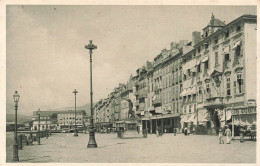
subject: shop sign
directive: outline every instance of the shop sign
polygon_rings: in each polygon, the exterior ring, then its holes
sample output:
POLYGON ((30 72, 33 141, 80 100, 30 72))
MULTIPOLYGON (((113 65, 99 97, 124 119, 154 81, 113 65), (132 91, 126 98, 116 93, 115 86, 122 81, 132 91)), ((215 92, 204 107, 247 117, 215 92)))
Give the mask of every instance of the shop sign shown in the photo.
POLYGON ((254 107, 250 108, 240 109, 235 109, 231 111, 232 113, 232 115, 247 114, 252 114, 256 113, 256 108, 254 107))

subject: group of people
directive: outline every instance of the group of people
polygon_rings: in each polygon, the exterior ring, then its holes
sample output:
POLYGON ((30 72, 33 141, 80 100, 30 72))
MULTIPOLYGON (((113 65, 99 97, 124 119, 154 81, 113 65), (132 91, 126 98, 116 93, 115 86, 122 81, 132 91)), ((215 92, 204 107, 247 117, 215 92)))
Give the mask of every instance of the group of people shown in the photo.
POLYGON ((226 143, 229 144, 230 144, 231 138, 231 131, 229 127, 227 126, 224 127, 226 128, 222 129, 220 127, 219 132, 219 144, 223 144, 221 143, 225 144, 224 143, 223 137, 226 136, 226 143))

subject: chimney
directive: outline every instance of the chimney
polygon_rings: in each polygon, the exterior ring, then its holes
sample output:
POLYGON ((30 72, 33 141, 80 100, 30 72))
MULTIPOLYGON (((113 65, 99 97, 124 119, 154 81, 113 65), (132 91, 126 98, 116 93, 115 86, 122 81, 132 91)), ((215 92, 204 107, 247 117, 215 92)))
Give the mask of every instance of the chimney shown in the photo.
POLYGON ((192 32, 192 46, 193 46, 200 42, 201 40, 201 33, 197 31, 193 31, 195 32, 192 32))
POLYGON ((176 49, 178 44, 175 42, 171 42, 170 47, 171 50, 176 49))

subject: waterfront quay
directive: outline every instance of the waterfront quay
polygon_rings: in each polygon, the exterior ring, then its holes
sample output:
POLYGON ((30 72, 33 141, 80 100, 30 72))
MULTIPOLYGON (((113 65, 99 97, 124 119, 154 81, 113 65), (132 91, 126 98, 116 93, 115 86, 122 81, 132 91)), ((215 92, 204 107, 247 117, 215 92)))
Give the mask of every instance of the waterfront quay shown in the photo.
MULTIPOLYGON (((70 163, 256 163, 256 141, 245 141, 244 143, 240 143, 239 139, 236 139, 229 144, 219 144, 217 136, 201 135, 195 135, 185 136, 182 134, 177 134, 175 137, 174 134, 165 134, 161 137, 158 137, 154 134, 148 134, 148 138, 128 139, 123 139, 117 138, 117 134, 96 134, 96 140, 99 148, 87 148, 89 136, 88 134, 80 133, 78 137, 74 137, 72 133, 53 133, 49 139, 41 138, 41 145, 37 145, 37 141, 32 144, 34 145, 24 146, 23 150, 19 150, 19 158, 21 163, 51 163, 55 162, 70 163)), ((12 144, 13 132, 7 132, 6 161, 8 163, 12 162, 12 144)))

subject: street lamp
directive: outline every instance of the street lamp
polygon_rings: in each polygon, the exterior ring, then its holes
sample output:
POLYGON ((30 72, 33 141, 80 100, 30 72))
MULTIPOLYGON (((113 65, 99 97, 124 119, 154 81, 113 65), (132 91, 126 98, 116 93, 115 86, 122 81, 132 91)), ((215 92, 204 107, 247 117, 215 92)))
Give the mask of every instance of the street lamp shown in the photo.
POLYGON ((97 144, 95 140, 95 131, 93 121, 93 99, 92 82, 92 51, 93 49, 97 49, 97 45, 96 47, 92 42, 92 41, 91 39, 89 44, 84 47, 87 49, 89 49, 90 57, 90 89, 91 105, 91 117, 90 122, 89 139, 88 146, 86 147, 90 148, 94 148, 97 147, 97 144))
POLYGON ((46 117, 46 139, 48 139, 48 129, 47 116, 46 117))
POLYGON ((15 129, 14 138, 13 153, 13 161, 19 161, 18 153, 18 149, 17 136, 17 113, 18 107, 19 97, 20 97, 17 90, 16 92, 15 90, 15 95, 14 93, 13 97, 15 104, 15 129))
POLYGON ((40 110, 39 108, 38 117, 38 145, 40 145, 40 110))
POLYGON ((73 92, 75 96, 75 123, 74 132, 74 136, 78 136, 77 132, 76 119, 76 94, 79 92, 75 89, 73 92))

